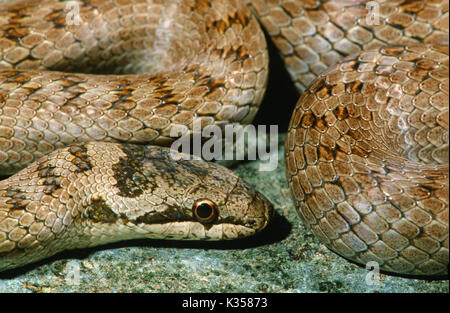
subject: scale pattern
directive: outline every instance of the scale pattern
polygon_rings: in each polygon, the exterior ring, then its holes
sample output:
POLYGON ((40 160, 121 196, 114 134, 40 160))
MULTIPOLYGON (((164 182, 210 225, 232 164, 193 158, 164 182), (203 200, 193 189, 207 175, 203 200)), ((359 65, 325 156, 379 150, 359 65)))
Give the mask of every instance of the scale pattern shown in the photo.
POLYGON ((448 51, 443 52, 424 46, 383 48, 348 58, 321 75, 303 95, 299 101, 292 117, 286 147, 287 175, 299 215, 319 238, 332 250, 361 264, 376 260, 385 271, 421 275, 447 273, 448 259, 448 193, 448 51))
POLYGON ((13 173, 54 150, 68 145, 92 141, 113 141, 167 145, 183 131, 192 131, 194 123, 203 126, 251 122, 263 97, 268 73, 266 42, 256 20, 245 7, 237 1, 174 1, 84 1, 80 8, 81 24, 66 26, 66 3, 56 0, 14 2, 0 13, 0 71, 0 155, 0 173, 13 173), (144 73, 123 75, 104 75, 82 74, 72 72, 105 73, 144 73))
MULTIPOLYGON (((91 191, 76 201, 92 229, 110 222, 103 230, 120 238, 126 236, 117 225, 141 223, 161 227, 175 215, 182 219, 174 229, 190 227, 189 214, 167 214, 145 217, 122 212, 110 199, 100 198, 92 183, 107 177, 114 197, 140 197, 139 189, 151 195, 155 190, 150 178, 180 182, 175 194, 189 195, 191 181, 178 177, 168 165, 149 173, 135 160, 143 153, 111 142, 168 144, 176 138, 175 130, 186 130, 192 134, 196 121, 203 126, 251 122, 263 97, 268 75, 268 56, 265 39, 258 20, 275 43, 298 90, 303 93, 292 115, 286 145, 286 173, 298 213, 309 228, 331 249, 347 258, 363 264, 375 260, 385 271, 416 275, 439 275, 448 273, 448 86, 448 0, 343 0, 228 0, 104 0, 80 1, 80 25, 68 25, 66 3, 58 0, 19 0, 3 5, 0 17, 0 172, 12 173, 38 160, 21 172, 2 182, 0 214, 0 250, 9 267, 25 261, 31 246, 42 249, 41 257, 75 244, 73 236, 65 237, 77 225, 66 195, 74 191, 67 188, 85 174, 87 178, 73 188, 91 191), (116 151, 124 153, 122 161, 101 163, 95 176, 93 163, 102 148, 106 154, 116 151), (36 211, 36 207, 53 196, 53 211, 36 211), (68 170, 65 180, 53 169, 56 165, 68 170), (55 166, 46 164, 48 152, 56 160, 55 166), (47 226, 38 230, 32 228, 33 221, 47 226), (18 188, 18 184, 29 180, 31 185, 18 188)), ((222 197, 230 198, 235 205, 220 221, 246 228, 214 236, 220 239, 251 233, 265 226, 271 210, 267 200, 240 184, 239 192, 222 190, 222 197)), ((78 236, 88 236, 90 245, 103 243, 103 239, 91 235, 86 227, 78 236)), ((204 186, 202 195, 221 197, 204 186)), ((226 170, 210 169, 221 173, 226 170)))

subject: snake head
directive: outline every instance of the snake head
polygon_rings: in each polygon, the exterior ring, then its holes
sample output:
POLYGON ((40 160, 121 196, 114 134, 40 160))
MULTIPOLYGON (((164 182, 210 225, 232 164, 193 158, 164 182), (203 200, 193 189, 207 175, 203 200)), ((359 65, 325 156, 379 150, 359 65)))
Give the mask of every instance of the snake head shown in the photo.
POLYGON ((256 191, 233 173, 229 170, 218 165, 212 164, 208 164, 214 168, 208 175, 202 183, 192 186, 185 195, 183 207, 191 218, 192 222, 192 229, 197 230, 191 234, 193 240, 197 235, 199 239, 215 240, 234 239, 252 235, 266 227, 273 212, 273 206, 262 194, 256 191))
MULTIPOLYGON (((170 149, 153 146, 125 145, 114 145, 119 151, 114 153, 114 158, 118 158, 112 167, 115 184, 112 192, 121 198, 110 204, 118 219, 117 223, 124 224, 132 228, 129 232, 152 238, 203 240, 217 240, 234 239, 252 235, 266 227, 270 219, 273 209, 272 205, 263 195, 256 191, 231 171, 221 165, 193 159, 182 153, 173 153, 170 149)), ((97 143, 92 155, 104 159, 104 151, 112 150, 100 147, 103 143, 97 143)))

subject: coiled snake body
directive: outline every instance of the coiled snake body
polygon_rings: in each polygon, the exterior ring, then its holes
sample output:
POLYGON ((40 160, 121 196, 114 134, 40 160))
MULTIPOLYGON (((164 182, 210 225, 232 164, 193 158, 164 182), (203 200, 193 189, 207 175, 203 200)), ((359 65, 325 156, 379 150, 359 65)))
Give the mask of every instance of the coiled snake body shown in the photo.
POLYGON ((269 202, 226 169, 200 161, 172 161, 167 149, 136 144, 168 145, 172 140, 171 131, 176 126, 191 126, 198 121, 204 126, 251 122, 264 95, 268 71, 268 56, 264 35, 258 24, 258 19, 278 48, 297 88, 303 93, 292 115, 285 149, 287 177, 299 215, 321 241, 338 254, 362 264, 375 260, 385 271, 415 275, 443 275, 448 270, 448 1, 339 1, 289 0, 269 1, 169 0, 104 0, 78 1, 78 8, 58 0, 14 1, 5 5, 0 14, 0 171, 8 174, 27 167, 0 183, 0 271, 45 258, 62 250, 139 237, 182 238, 219 240, 250 235, 266 226, 272 209, 269 202))

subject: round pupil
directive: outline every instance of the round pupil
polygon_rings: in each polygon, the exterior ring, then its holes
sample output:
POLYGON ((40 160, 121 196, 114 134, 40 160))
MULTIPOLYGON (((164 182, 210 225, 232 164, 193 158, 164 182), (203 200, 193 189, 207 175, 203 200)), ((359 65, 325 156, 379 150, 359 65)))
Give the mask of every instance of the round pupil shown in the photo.
POLYGON ((212 213, 212 209, 210 205, 205 203, 203 203, 198 206, 196 211, 198 216, 201 218, 208 218, 212 213))

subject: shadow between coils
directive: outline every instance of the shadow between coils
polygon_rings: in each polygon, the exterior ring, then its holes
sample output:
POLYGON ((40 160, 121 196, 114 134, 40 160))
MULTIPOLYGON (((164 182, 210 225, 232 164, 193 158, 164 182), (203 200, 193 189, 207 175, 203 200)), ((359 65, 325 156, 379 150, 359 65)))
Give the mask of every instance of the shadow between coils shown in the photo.
POLYGON ((300 95, 291 79, 284 63, 277 49, 266 32, 265 32, 269 55, 269 74, 266 92, 257 114, 253 122, 254 125, 278 125, 280 133, 287 131, 291 116, 300 95))
POLYGON ((85 259, 90 255, 98 251, 129 247, 169 248, 186 249, 199 249, 206 250, 210 249, 219 250, 240 250, 259 247, 272 244, 284 240, 291 232, 292 226, 285 217, 275 212, 271 221, 264 230, 252 236, 233 240, 217 241, 200 241, 178 240, 148 239, 138 239, 118 242, 90 248, 63 251, 55 255, 40 261, 17 268, 0 272, 0 279, 12 279, 38 267, 42 265, 51 263, 55 261, 70 259, 74 259, 81 260, 85 259))

